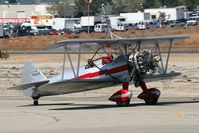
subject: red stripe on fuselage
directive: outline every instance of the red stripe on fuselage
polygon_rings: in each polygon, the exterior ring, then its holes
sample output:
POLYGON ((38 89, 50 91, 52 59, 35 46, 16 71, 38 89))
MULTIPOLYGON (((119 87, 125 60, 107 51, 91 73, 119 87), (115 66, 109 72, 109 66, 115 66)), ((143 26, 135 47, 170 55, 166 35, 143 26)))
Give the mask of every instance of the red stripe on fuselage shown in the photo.
POLYGON ((124 66, 118 66, 120 67, 113 68, 109 70, 106 69, 106 70, 94 72, 93 73, 89 73, 82 75, 78 77, 80 79, 91 78, 99 76, 104 74, 109 75, 121 72, 128 70, 128 66, 126 65, 122 65, 124 66))

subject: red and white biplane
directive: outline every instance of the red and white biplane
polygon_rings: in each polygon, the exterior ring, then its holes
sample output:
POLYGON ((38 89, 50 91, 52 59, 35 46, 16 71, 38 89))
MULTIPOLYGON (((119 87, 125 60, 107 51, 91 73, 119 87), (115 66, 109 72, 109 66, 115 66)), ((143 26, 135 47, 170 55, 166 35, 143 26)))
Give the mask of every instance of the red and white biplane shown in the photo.
POLYGON ((62 47, 64 51, 63 69, 61 74, 48 78, 31 62, 25 64, 22 75, 22 85, 12 87, 8 89, 20 90, 24 91, 26 95, 32 97, 34 101, 34 105, 37 105, 39 97, 47 96, 65 94, 86 91, 98 89, 117 85, 121 85, 122 89, 113 94, 109 99, 110 100, 116 102, 118 106, 127 106, 129 105, 132 94, 129 90, 129 83, 132 82, 135 87, 141 87, 143 92, 137 98, 143 99, 145 103, 151 105, 156 104, 160 95, 160 91, 156 88, 147 88, 146 82, 155 81, 179 75, 179 73, 173 72, 167 72, 167 71, 172 44, 181 41, 189 37, 181 35, 182 36, 168 36, 148 37, 126 38, 104 39, 75 39, 59 41, 54 44, 49 46, 48 49, 54 49, 62 47), (81 57, 84 54, 93 54, 86 65, 81 66, 81 57), (166 58, 164 62, 160 45, 168 46, 166 53, 166 58), (71 67, 71 70, 65 71, 66 57, 67 57, 71 67), (76 54, 77 58, 77 67, 71 58, 71 54, 76 54), (100 57, 103 53, 104 55, 100 57))

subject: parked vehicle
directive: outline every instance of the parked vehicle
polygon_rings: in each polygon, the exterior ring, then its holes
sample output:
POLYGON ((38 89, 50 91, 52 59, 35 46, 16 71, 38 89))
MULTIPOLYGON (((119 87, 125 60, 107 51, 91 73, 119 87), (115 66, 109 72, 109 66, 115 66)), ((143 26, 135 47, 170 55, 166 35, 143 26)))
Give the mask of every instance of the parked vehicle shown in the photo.
POLYGON ((13 30, 14 26, 14 23, 10 22, 5 23, 3 24, 4 28, 12 28, 13 30))
POLYGON ((34 25, 30 22, 32 21, 25 21, 25 22, 21 24, 21 28, 24 29, 32 29, 30 28, 34 25))
POLYGON ((50 30, 48 29, 32 29, 34 30, 30 30, 30 35, 49 35, 50 34, 50 30))
POLYGON ((137 23, 133 24, 134 23, 128 23, 128 30, 137 30, 138 28, 138 24, 137 23))
POLYGON ((174 21, 170 23, 169 26, 170 27, 178 27, 185 26, 187 24, 184 22, 178 21, 174 21))
POLYGON ((73 33, 78 34, 82 33, 81 32, 81 28, 75 28, 73 32, 73 33))
POLYGON ((58 30, 53 29, 50 29, 49 34, 52 35, 57 35, 62 34, 57 31, 58 30))
POLYGON ((149 29, 158 28, 160 27, 160 23, 156 22, 149 22, 149 29))
MULTIPOLYGON (((83 32, 87 33, 88 31, 88 26, 84 26, 79 29, 77 29, 79 33, 83 32)), ((89 27, 89 32, 91 32, 89 33, 94 32, 94 27, 92 26, 93 27, 89 27)))
POLYGON ((127 31, 128 29, 128 24, 126 23, 119 23, 118 23, 116 28, 115 26, 115 30, 118 31, 127 31))
POLYGON ((11 28, 6 28, 2 25, 0 25, 0 37, 3 38, 9 38, 13 36, 13 29, 11 28))
POLYGON ((145 30, 150 28, 150 26, 148 22, 139 22, 138 25, 138 29, 141 30, 145 30))
POLYGON ((65 28, 63 29, 60 31, 58 31, 62 33, 60 34, 69 34, 73 32, 69 29, 67 28, 65 28))
POLYGON ((15 34, 17 35, 15 36, 29 36, 30 34, 29 30, 23 29, 18 29, 15 34))
POLYGON ((190 18, 187 22, 187 26, 198 25, 199 23, 199 17, 194 17, 190 18))
POLYGON ((94 28, 94 31, 97 32, 108 32, 108 28, 107 24, 99 23, 100 24, 96 24, 94 28))

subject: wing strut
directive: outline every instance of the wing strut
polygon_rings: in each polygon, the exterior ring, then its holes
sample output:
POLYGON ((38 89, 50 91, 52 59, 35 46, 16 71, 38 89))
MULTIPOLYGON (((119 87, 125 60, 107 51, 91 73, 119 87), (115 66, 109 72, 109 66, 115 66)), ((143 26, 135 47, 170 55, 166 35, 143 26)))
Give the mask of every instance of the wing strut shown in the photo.
POLYGON ((64 79, 64 75, 65 67, 66 53, 66 48, 64 46, 64 57, 63 62, 62 75, 62 81, 64 79))
POLYGON ((158 54, 160 58, 161 65, 162 69, 162 73, 164 73, 164 69, 165 71, 163 62, 162 58, 162 54, 160 48, 159 43, 160 42, 156 41, 156 49, 158 50, 158 54))
POLYGON ((171 38, 169 47, 168 51, 167 58, 165 66, 164 74, 166 74, 168 66, 169 59, 171 51, 171 48, 173 41, 171 38))
POLYGON ((156 45, 154 46, 156 46, 156 50, 158 50, 158 54, 160 59, 162 69, 162 73, 165 74, 167 73, 167 71, 169 60, 170 55, 171 51, 171 47, 173 42, 173 38, 172 40, 171 38, 169 46, 167 53, 168 52, 166 60, 166 64, 164 65, 162 57, 162 53, 160 49, 159 43, 160 42, 156 41, 156 45))
POLYGON ((77 73, 77 77, 79 77, 79 71, 80 65, 80 61, 81 57, 80 59, 81 55, 81 52, 80 54, 81 50, 81 43, 80 43, 78 51, 78 60, 77 73))
POLYGON ((73 74, 75 78, 78 78, 79 74, 80 66, 81 52, 81 43, 79 44, 78 53, 78 61, 76 73, 75 70, 74 65, 73 65, 70 54, 67 47, 64 47, 64 58, 63 62, 62 75, 62 80, 64 80, 64 73, 65 69, 66 55, 67 54, 69 62, 70 62, 70 65, 72 69, 73 74))
POLYGON ((68 48, 65 48, 66 50, 67 55, 72 69, 73 73, 75 78, 77 78, 77 74, 76 76, 75 71, 73 64, 69 53, 68 48))

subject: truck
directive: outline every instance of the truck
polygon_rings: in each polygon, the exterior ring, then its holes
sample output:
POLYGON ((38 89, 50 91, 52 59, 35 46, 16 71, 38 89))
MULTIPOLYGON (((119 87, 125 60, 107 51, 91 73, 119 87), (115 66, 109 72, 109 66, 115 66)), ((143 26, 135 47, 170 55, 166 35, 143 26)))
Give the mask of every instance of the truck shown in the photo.
POLYGON ((95 16, 85 16, 81 17, 80 23, 81 27, 81 30, 82 28, 85 32, 87 28, 89 30, 92 31, 90 32, 94 31, 94 28, 95 24, 100 23, 99 19, 100 21, 99 17, 95 16))
POLYGON ((184 19, 184 11, 185 11, 184 7, 174 7, 172 8, 156 8, 144 9, 144 10, 145 13, 149 13, 150 15, 150 20, 154 20, 154 19, 158 20, 159 19, 164 19, 162 18, 163 16, 166 21, 173 21, 177 20, 184 19))
POLYGON ((29 28, 27 29, 40 28, 42 27, 47 28, 51 28, 53 24, 54 17, 50 15, 38 15, 40 16, 36 15, 32 15, 30 19, 22 23, 21 26, 22 29, 26 29, 29 28))
POLYGON ((21 28, 24 29, 32 29, 30 28, 35 25, 32 23, 30 22, 32 21, 25 21, 25 22, 21 24, 21 28))
POLYGON ((53 29, 60 30, 64 29, 66 24, 66 19, 64 18, 54 18, 52 26, 53 29))
POLYGON ((96 32, 108 32, 108 25, 103 23, 99 23, 95 25, 94 30, 96 32))
POLYGON ((121 28, 124 29, 126 28, 123 28, 122 24, 123 22, 124 24, 126 19, 122 17, 118 16, 111 16, 109 17, 111 28, 115 30, 121 30, 121 28))
POLYGON ((0 38, 9 38, 13 36, 13 30, 10 28, 6 28, 2 25, 0 25, 0 38))
POLYGON ((124 18, 125 18, 126 23, 134 23, 132 24, 139 23, 141 21, 150 20, 150 14, 148 13, 146 13, 138 11, 139 12, 131 13, 120 13, 120 16, 124 18))

